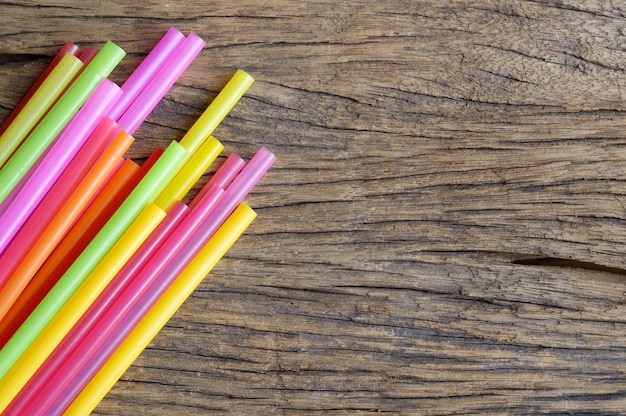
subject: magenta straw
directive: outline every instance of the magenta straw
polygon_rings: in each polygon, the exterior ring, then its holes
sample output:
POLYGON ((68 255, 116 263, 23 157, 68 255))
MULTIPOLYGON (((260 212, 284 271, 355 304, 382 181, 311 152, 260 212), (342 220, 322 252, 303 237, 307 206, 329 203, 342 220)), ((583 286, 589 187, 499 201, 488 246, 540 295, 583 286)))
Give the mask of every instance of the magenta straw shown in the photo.
POLYGON ((189 205, 192 210, 199 200, 201 200, 206 192, 213 186, 217 186, 221 188, 226 189, 228 186, 245 165, 245 161, 234 153, 229 155, 222 165, 217 170, 206 184, 199 192, 189 205))
MULTIPOLYGON (((76 374, 62 393, 57 395, 49 409, 49 414, 61 414, 71 403, 93 376, 127 336, 150 308, 221 225, 275 161, 275 156, 265 148, 261 148, 229 186, 207 219, 178 252, 176 256, 167 264, 156 280, 125 315, 117 326, 112 330, 110 336, 100 342, 96 352, 91 354, 86 364, 79 366, 76 361, 84 356, 84 352, 77 349, 68 362, 68 367, 76 374)), ((55 380, 49 384, 56 384, 55 380)))
POLYGON ((184 40, 185 36, 179 31, 172 26, 168 31, 130 76, 121 86, 122 92, 122 96, 108 113, 109 117, 117 121, 131 105, 148 84, 154 77, 159 70, 167 61, 184 40))
MULTIPOLYGON (((24 401, 32 408, 26 408, 23 413, 31 415, 46 409, 70 382, 72 378, 98 348, 107 338, 149 285, 170 260, 210 214, 213 208, 222 196, 224 192, 221 188, 213 187, 197 207, 188 214, 141 270, 124 289, 100 318, 98 322, 92 325, 88 334, 83 333, 78 336, 72 347, 62 359, 56 360, 63 365, 48 369, 42 376, 42 383, 38 384, 34 390, 36 395, 24 401)), ((47 368, 50 357, 44 364, 47 368)), ((39 378, 39 370, 35 376, 39 378)), ((57 353, 58 347, 53 354, 57 353)), ((91 315, 91 310, 87 313, 91 315)))
POLYGON ((119 118, 118 123, 121 129, 132 135, 147 116, 164 96, 171 87, 202 49, 205 45, 204 41, 194 33, 190 33, 188 37, 182 42, 172 55, 170 59, 162 66, 153 78, 121 117, 119 118))
POLYGON ((88 334, 91 329, 108 310, 136 275, 148 262, 169 236, 178 226, 190 211, 184 203, 177 201, 171 208, 166 217, 157 227, 139 249, 119 272, 93 304, 77 323, 13 400, 5 411, 7 415, 36 414, 50 404, 52 399, 42 395, 46 383, 54 377, 71 353, 88 334), (27 409, 30 405, 34 409, 27 409))
POLYGON ((70 162, 85 141, 95 129, 97 125, 105 116, 121 93, 120 88, 110 80, 103 79, 85 103, 51 146, 50 150, 24 186, 0 218, 0 253, 4 251, 8 244, 60 175, 70 162))

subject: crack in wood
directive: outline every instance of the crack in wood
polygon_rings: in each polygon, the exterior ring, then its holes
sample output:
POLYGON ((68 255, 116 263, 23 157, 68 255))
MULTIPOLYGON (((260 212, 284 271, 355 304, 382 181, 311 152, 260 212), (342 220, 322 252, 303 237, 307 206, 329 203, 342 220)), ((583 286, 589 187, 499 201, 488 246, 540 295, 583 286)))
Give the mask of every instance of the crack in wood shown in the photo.
POLYGON ((626 275, 626 269, 607 266, 591 262, 554 257, 536 257, 534 258, 530 258, 514 260, 513 259, 512 264, 532 266, 554 267, 580 269, 620 275, 626 275))

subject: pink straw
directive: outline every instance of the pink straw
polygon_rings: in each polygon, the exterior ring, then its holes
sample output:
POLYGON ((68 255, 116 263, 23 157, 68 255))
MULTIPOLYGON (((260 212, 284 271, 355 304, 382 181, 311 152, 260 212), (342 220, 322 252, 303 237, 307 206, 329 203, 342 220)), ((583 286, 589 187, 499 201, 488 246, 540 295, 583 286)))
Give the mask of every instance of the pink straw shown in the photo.
POLYGON ((213 186, 217 186, 221 188, 226 189, 228 186, 245 165, 245 161, 234 153, 229 155, 222 165, 217 170, 206 184, 199 192, 189 205, 192 210, 198 202, 203 198, 205 193, 213 186))
POLYGON ((164 96, 171 87, 202 49, 206 43, 194 33, 190 33, 190 35, 183 41, 170 58, 159 70, 154 77, 136 99, 118 120, 120 128, 132 135, 147 116, 164 96))
POLYGON ((64 375, 71 371, 73 377, 69 381, 51 380, 47 386, 54 386, 60 383, 67 386, 63 392, 51 394, 47 389, 43 395, 55 400, 47 411, 51 414, 61 414, 71 403, 93 376, 172 282, 233 211, 246 195, 275 161, 275 156, 265 148, 261 148, 234 180, 201 226, 178 251, 175 257, 170 260, 159 275, 121 319, 116 313, 110 312, 99 327, 92 329, 92 334, 106 332, 111 334, 104 339, 98 340, 87 338, 66 362, 65 368, 55 374, 64 375), (117 321, 115 328, 105 326, 112 325, 117 321), (90 351, 92 347, 97 347, 97 351, 90 351))
POLYGON ((0 253, 4 251, 7 245, 66 167, 109 110, 121 93, 120 87, 107 79, 102 79, 92 94, 52 145, 48 154, 10 205, 0 218, 0 253))
POLYGON ((181 44, 185 38, 183 34, 172 26, 168 31, 141 63, 124 83, 121 87, 123 92, 121 97, 108 114, 113 120, 118 120, 131 105, 160 69, 181 44))

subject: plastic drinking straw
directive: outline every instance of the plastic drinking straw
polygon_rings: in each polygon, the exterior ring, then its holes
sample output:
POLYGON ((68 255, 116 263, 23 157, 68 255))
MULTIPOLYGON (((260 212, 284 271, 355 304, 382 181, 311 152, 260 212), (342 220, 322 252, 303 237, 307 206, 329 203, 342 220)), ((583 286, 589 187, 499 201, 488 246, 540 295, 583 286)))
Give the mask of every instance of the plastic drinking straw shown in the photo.
POLYGON ((254 219, 256 215, 248 205, 242 203, 232 214, 160 298, 99 370, 95 368, 89 370, 98 371, 92 379, 86 378, 88 384, 81 390, 77 389, 78 396, 65 393, 59 396, 49 411, 53 414, 60 414, 64 411, 64 416, 85 415, 90 413, 174 314, 197 287, 204 278, 254 219))
MULTIPOLYGON (((23 187, 25 183, 27 183, 29 179, 32 175, 32 171, 36 169, 39 165, 42 159, 44 159, 47 154, 49 150, 49 146, 44 152, 37 160, 33 165, 21 179, 17 185, 13 188, 9 194, 0 204, 0 216, 6 211, 6 209, 12 202, 19 193, 23 187)), ((77 74, 79 74, 84 67, 83 65, 77 74)))
POLYGON ((100 80, 108 75, 124 56, 124 51, 112 42, 107 42, 96 56, 74 81, 22 144, 0 171, 0 202, 2 202, 24 175, 33 165, 39 157, 75 114, 91 94, 100 80))
POLYGON ((165 266, 157 277, 142 295, 140 300, 136 302, 115 327, 111 329, 111 334, 101 345, 96 353, 91 356, 89 360, 62 394, 68 400, 65 405, 75 396, 122 341, 147 311, 158 299, 216 231, 242 201, 247 194, 274 162, 275 156, 265 148, 261 148, 226 190, 224 194, 203 224, 184 244, 175 256, 165 266))
POLYGON ((7 342, 52 288, 127 197, 142 177, 142 169, 133 160, 125 160, 107 181, 103 188, 89 205, 67 234, 41 267, 4 317, 0 322, 0 349, 7 342))
POLYGON ((0 382, 0 411, 4 410, 72 327, 113 277, 140 246, 165 216, 165 212, 152 203, 148 203, 142 211, 124 232, 85 280, 77 289, 11 368, 4 376, 0 382))
POLYGON ((178 169, 178 165, 185 159, 187 153, 177 142, 173 141, 146 175, 103 227, 50 291, 44 298, 0 351, 0 377, 3 377, 55 315, 67 300, 100 261, 119 237, 147 204, 157 196, 178 169))
POLYGON ((41 119, 70 83, 83 65, 81 61, 72 54, 66 54, 58 63, 35 92, 8 126, 0 138, 0 166, 3 166, 13 153, 36 124, 41 119))
MULTIPOLYGON (((25 257, 45 228, 55 216, 64 203, 99 156, 116 127, 116 123, 110 119, 105 118, 91 135, 60 177, 18 232, 11 243, 0 257, 0 288, 2 288, 7 279, 12 275, 20 261, 25 257)), ((4 315, 1 311, 3 307, 6 307, 0 299, 0 321, 4 315)))
POLYGON ((0 135, 4 134, 5 131, 29 100, 35 92, 46 79, 62 58, 67 54, 71 54, 76 56, 81 53, 80 48, 71 42, 66 42, 37 80, 20 101, 6 120, 4 121, 0 127, 0 135))
POLYGON ((136 99, 118 120, 119 127, 130 134, 134 133, 141 123, 153 109, 202 49, 206 43, 194 33, 190 33, 160 69, 136 99))
MULTIPOLYGON (((183 203, 178 201, 167 214, 165 218, 114 278, 98 298, 85 313, 53 352, 24 387, 5 411, 8 414, 34 414, 38 412, 43 412, 53 399, 44 389, 51 380, 60 374, 58 372, 67 357, 85 337, 98 320, 111 306, 131 282, 135 275, 151 258, 173 231, 189 213, 189 208, 183 203), (33 401, 37 401, 32 411, 26 409, 33 401)), ((60 385, 53 388, 59 390, 60 385)))
POLYGON ((255 80, 243 70, 238 70, 211 103, 180 141, 180 143, 186 150, 197 149, 205 138, 212 134, 215 129, 255 80))
POLYGON ((106 114, 116 99, 122 94, 118 86, 108 79, 102 79, 92 94, 51 147, 49 152, 17 196, 0 218, 0 253, 4 250, 11 240, 70 162, 83 144, 106 114))
POLYGON ((211 187, 213 185, 221 188, 226 189, 228 186, 245 165, 244 160, 232 152, 223 163, 211 177, 204 187, 199 192, 194 199, 190 202, 189 206, 192 210, 197 203, 211 187))
POLYGON ((155 201, 156 205, 167 211, 175 201, 182 199, 217 157, 224 147, 216 138, 210 137, 186 162, 184 165, 155 201))
POLYGON ((67 199, 54 217, 47 225, 17 267, 11 278, 0 292, 0 320, 1 320, 33 277, 67 232, 72 226, 78 217, 116 166, 120 158, 133 142, 132 136, 120 131, 67 199))
POLYGON ((85 65, 89 64, 97 54, 98 52, 97 50, 92 47, 86 47, 78 57, 85 65))
POLYGON ((109 113, 109 117, 116 120, 124 113, 150 81, 151 81, 157 72, 165 63, 185 38, 183 34, 172 26, 163 37, 123 84, 122 87, 123 95, 109 113))
MULTIPOLYGON (((135 163, 129 160, 124 163, 121 170, 127 165, 133 169, 132 175, 123 175, 122 179, 129 179, 124 183, 119 183, 117 187, 106 186, 66 235, 57 248, 47 247, 54 250, 53 253, 39 270, 35 276, 48 276, 48 280, 57 280, 60 276, 80 254, 102 227, 131 191, 134 186, 139 180, 142 172, 135 163), (49 264, 62 267, 53 269, 51 274, 45 267, 49 264), (65 256, 54 256, 58 254, 65 254, 69 254, 65 256), (59 263, 55 262, 60 259, 59 263)), ((51 286, 47 286, 40 289, 41 293, 37 298, 43 298, 51 286)), ((51 233, 61 228, 59 226, 51 229, 51 233)), ((111 179, 118 184, 117 175, 111 179)), ((118 135, 127 134, 119 131, 118 135)))

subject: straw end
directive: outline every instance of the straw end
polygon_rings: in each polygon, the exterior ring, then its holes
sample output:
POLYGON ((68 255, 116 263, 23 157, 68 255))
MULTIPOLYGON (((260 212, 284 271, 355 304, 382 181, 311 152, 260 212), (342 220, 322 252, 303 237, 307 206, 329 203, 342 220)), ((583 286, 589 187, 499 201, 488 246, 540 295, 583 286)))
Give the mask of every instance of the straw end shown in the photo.
POLYGON ((235 73, 233 77, 234 78, 238 79, 242 84, 246 85, 246 88, 250 86, 254 81, 254 78, 248 73, 244 70, 242 69, 238 69, 235 73))

